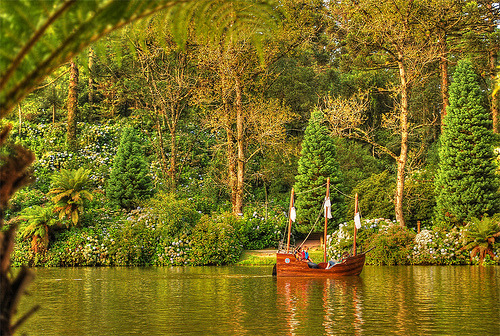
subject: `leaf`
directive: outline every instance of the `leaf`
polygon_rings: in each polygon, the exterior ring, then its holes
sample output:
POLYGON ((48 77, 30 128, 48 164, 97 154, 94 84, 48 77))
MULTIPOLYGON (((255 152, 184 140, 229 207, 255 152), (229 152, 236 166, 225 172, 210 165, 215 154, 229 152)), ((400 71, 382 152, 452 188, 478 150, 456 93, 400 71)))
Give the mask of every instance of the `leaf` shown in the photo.
POLYGON ((71 217, 72 221, 74 225, 77 225, 79 217, 78 212, 79 211, 73 211, 71 217))

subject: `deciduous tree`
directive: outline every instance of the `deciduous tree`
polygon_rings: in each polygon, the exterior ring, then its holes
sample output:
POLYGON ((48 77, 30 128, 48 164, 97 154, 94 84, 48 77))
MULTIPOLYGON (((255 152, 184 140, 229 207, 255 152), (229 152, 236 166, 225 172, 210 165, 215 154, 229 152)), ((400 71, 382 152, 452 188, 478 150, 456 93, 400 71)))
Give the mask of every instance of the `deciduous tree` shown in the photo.
MULTIPOLYGON (((433 15, 425 1, 412 1, 400 0, 388 2, 382 2, 372 0, 344 1, 332 4, 331 8, 334 14, 339 16, 335 27, 338 37, 342 40, 354 61, 362 68, 379 68, 394 69, 397 74, 398 82, 392 89, 394 95, 396 108, 393 115, 386 118, 386 122, 400 137, 399 153, 377 146, 396 160, 397 166, 397 179, 395 203, 395 209, 396 219, 401 226, 406 226, 403 211, 403 202, 405 171, 408 158, 411 114, 410 107, 410 97, 412 81, 421 80, 427 65, 435 61, 439 55, 437 43, 430 36, 429 31, 434 28, 428 23, 426 15, 433 15)), ((356 132, 355 127, 351 127, 348 136, 365 140, 375 144, 374 140, 369 132, 356 132)))

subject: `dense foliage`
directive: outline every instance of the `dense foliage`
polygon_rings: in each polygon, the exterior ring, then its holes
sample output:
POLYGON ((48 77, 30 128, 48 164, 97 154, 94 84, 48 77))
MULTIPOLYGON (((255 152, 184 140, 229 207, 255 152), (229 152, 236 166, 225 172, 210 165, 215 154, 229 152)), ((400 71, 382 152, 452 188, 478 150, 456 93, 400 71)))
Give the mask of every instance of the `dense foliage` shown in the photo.
MULTIPOLYGON (((412 229, 400 229, 395 222, 384 218, 362 220, 362 228, 358 231, 357 240, 358 251, 369 251, 366 258, 366 263, 374 265, 452 265, 475 264, 500 264, 500 245, 493 235, 500 236, 500 221, 487 218, 480 221, 475 220, 464 227, 445 230, 441 227, 424 227, 419 233, 412 229)), ((353 220, 339 225, 338 229, 328 236, 328 257, 333 260, 340 260, 345 252, 352 253, 353 237, 353 220)))
MULTIPOLYGON (((80 30, 80 38, 65 40, 67 33, 58 20, 53 28, 61 33, 58 39, 49 30, 19 64, 13 64, 0 98, 1 113, 11 111, 6 121, 13 125, 11 141, 33 150, 37 158, 32 167, 34 183, 15 194, 5 214, 9 220, 24 215, 14 260, 16 264, 65 266, 225 264, 236 261, 242 250, 276 247, 283 233, 291 187, 296 188, 300 235, 309 231, 322 210, 326 178, 331 178, 332 228, 353 215, 352 195, 359 193, 363 218, 387 218, 359 231, 361 247, 370 248, 370 264, 449 264, 469 262, 467 249, 477 251, 488 263, 499 256, 491 236, 465 238, 462 223, 479 235, 479 224, 498 211, 498 151, 492 155, 496 140, 489 130, 498 103, 493 95, 488 101, 479 96, 492 88, 489 43, 468 44, 471 40, 488 41, 494 36, 483 31, 487 15, 484 5, 456 6, 444 15, 433 2, 405 8, 414 20, 405 29, 406 39, 392 39, 404 24, 391 9, 394 3, 386 3, 370 23, 362 17, 374 8, 371 0, 358 2, 367 13, 354 10, 349 2, 327 5, 322 1, 281 1, 279 8, 271 6, 238 8, 246 1, 203 1, 193 2, 131 2, 130 12, 124 13, 123 23, 135 20, 132 7, 146 11, 177 3, 178 17, 164 11, 106 37, 75 58, 74 52, 115 27, 124 5, 119 1, 76 3, 33 4, 29 14, 38 16, 61 8, 60 15, 80 30), (76 152, 66 151, 68 93, 71 79, 63 62, 72 58, 80 74, 77 85, 76 152), (450 92, 450 106, 445 120, 435 119, 444 109, 448 75, 437 70, 455 71, 455 64, 442 61, 474 55, 474 71, 486 74, 483 80, 472 85, 472 65, 460 62, 450 92), (195 31, 209 31, 210 16, 235 19, 232 33, 219 24, 214 35, 191 34, 195 31), (390 224, 396 217, 394 203, 399 196, 407 229, 390 224), (337 120, 321 115, 326 96, 336 103, 337 120), (64 182, 77 172, 88 177, 84 188, 64 182), (466 12, 469 20, 460 28, 445 25, 466 12), (436 36, 436 27, 453 30, 453 41, 436 36), (404 55, 402 65, 389 51, 399 46, 404 55), (278 17, 273 10, 280 10, 281 25, 264 24, 267 19, 278 17), (408 73, 409 86, 403 87, 400 64, 408 73), (192 26, 177 22, 190 17, 200 19, 192 26), (112 11, 117 10, 109 26, 103 15, 112 11), (172 20, 176 22, 173 35, 165 27, 172 20), (416 234, 417 220, 428 229, 416 234), (365 97, 362 105, 349 105, 358 97, 365 97), (340 14, 351 22, 330 21, 340 14), (174 46, 177 40, 185 41, 184 49, 174 46), (395 190, 404 178, 403 194, 395 190), (51 217, 54 207, 63 217, 51 217), (239 218, 227 214, 238 208, 239 218), (431 217, 437 200, 436 221, 431 217), (214 16, 201 15, 202 7, 214 16), (82 27, 80 17, 89 18, 82 27), (460 37, 467 32, 467 42, 460 37), (444 56, 436 50, 447 50, 444 56)), ((21 39, 37 31, 21 14, 30 3, 3 2, 8 14, 1 19, 22 20, 21 39)), ((332 236, 338 238, 336 254, 350 245, 347 227, 342 223, 332 236)), ((10 50, 0 56, 1 74, 8 67, 10 50)), ((15 37, 9 36, 4 47, 19 50, 15 37)))

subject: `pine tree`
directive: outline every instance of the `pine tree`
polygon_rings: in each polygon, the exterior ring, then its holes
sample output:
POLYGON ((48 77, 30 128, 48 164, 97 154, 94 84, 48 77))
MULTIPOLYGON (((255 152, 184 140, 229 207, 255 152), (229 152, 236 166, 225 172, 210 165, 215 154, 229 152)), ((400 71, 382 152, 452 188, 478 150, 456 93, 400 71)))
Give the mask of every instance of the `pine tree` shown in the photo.
POLYGON ((140 142, 141 140, 139 136, 134 128, 127 128, 123 132, 108 183, 107 190, 107 195, 111 203, 127 209, 131 209, 137 206, 137 202, 150 197, 153 193, 153 187, 151 178, 148 174, 148 165, 144 157, 144 149, 140 142))
POLYGON ((444 121, 444 126, 440 141, 441 145, 439 153, 440 161, 436 183, 436 220, 459 224, 474 217, 480 217, 485 214, 491 215, 499 210, 500 201, 498 193, 498 179, 495 175, 493 144, 492 122, 488 111, 484 106, 484 97, 476 75, 470 63, 466 61, 460 61, 454 74, 452 83, 450 87, 450 103, 444 121))
MULTIPOLYGON (((298 196, 296 204, 297 212, 297 216, 300 224, 296 226, 298 231, 304 233, 308 232, 317 220, 319 214, 323 214, 322 205, 325 197, 326 187, 320 187, 326 183, 329 176, 331 189, 330 196, 332 217, 331 221, 336 224, 344 220, 346 207, 344 197, 339 192, 342 188, 343 177, 338 163, 335 157, 335 145, 333 140, 329 135, 329 131, 325 124, 323 112, 319 110, 315 110, 312 114, 305 132, 301 153, 298 165, 298 172, 294 189, 298 196)), ((320 231, 322 227, 317 227, 314 229, 320 231)))

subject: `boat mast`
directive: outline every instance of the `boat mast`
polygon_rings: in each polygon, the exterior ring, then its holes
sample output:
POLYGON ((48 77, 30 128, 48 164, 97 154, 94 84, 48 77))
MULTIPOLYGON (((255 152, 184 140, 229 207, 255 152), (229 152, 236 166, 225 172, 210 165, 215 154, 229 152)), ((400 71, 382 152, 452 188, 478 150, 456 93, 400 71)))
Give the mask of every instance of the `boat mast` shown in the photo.
MULTIPOLYGON (((328 215, 328 210, 325 206, 324 213, 325 217, 324 232, 324 237, 323 241, 324 245, 324 262, 327 262, 327 235, 328 215)), ((327 181, 327 185, 326 196, 325 200, 328 199, 329 199, 329 191, 330 183, 330 179, 328 176, 327 181)))
MULTIPOLYGON (((355 257, 357 253, 356 250, 356 240, 357 232, 356 221, 354 224, 354 230, 353 247, 353 254, 355 257)), ((355 197, 355 217, 358 213, 358 195, 356 192, 355 197)))
POLYGON ((289 216, 288 231, 287 244, 286 253, 289 253, 290 242, 291 230, 292 217, 291 214, 292 208, 294 205, 294 190, 292 187, 291 194, 289 210, 289 216))

